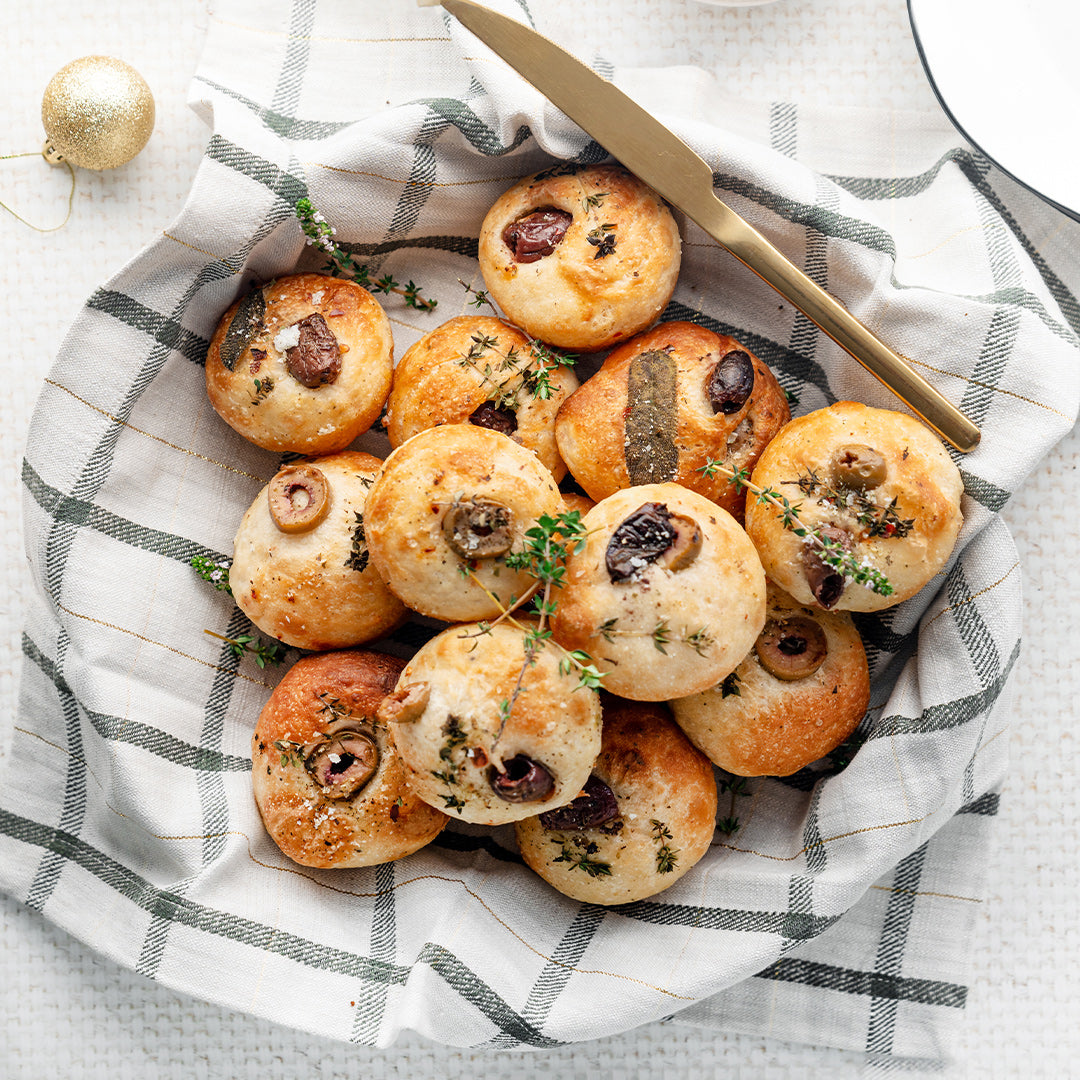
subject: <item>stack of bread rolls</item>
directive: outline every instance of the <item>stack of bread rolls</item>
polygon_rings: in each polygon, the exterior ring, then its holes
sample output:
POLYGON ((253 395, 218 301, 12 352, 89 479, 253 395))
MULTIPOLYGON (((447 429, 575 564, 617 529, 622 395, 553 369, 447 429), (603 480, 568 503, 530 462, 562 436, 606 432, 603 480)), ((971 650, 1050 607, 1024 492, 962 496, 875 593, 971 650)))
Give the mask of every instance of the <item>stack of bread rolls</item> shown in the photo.
POLYGON ((252 740, 255 799, 271 837, 291 860, 318 868, 366 866, 411 855, 453 819, 489 827, 512 824, 524 863, 565 896, 612 905, 650 897, 689 873, 715 840, 719 770, 742 777, 789 775, 822 759, 852 735, 869 708, 868 660, 851 612, 876 610, 912 597, 945 567, 961 524, 959 472, 935 435, 907 415, 845 401, 791 420, 787 395, 770 368, 741 343, 692 321, 660 321, 680 274, 680 231, 662 199, 621 167, 560 165, 517 182, 490 209, 479 232, 479 264, 494 314, 457 317, 431 328, 394 365, 390 324, 369 292, 354 283, 312 274, 287 275, 248 293, 225 312, 206 358, 206 383, 213 407, 241 436, 289 456, 238 525, 230 581, 236 602, 259 630, 306 653, 285 675, 257 719, 252 740), (384 654, 379 641, 417 615, 434 634, 405 662, 384 654), (391 448, 384 460, 348 448, 380 415, 391 448), (593 375, 576 375, 571 354, 595 354, 593 375), (555 564, 539 568, 536 544, 547 543, 555 564))

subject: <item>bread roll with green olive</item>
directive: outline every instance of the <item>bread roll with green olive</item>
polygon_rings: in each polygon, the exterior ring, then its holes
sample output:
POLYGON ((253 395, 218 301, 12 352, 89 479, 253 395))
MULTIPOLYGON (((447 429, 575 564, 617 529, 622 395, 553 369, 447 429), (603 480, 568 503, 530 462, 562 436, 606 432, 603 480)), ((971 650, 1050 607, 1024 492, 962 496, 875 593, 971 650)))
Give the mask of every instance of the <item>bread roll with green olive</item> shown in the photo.
POLYGON ((786 527, 773 503, 752 499, 746 508, 746 529, 757 548, 767 575, 800 603, 830 609, 876 612, 914 596, 946 565, 962 524, 961 501, 963 482, 958 469, 937 436, 917 420, 905 414, 845 401, 792 420, 770 443, 751 474, 756 488, 771 490, 798 507, 798 523, 813 535, 805 539, 786 527), (821 558, 822 546, 813 536, 823 536, 848 559, 849 571, 840 570, 821 558), (887 586, 879 591, 855 579, 856 573, 887 580, 887 586))
POLYGON ((390 388, 393 364, 393 342, 389 321, 378 302, 365 288, 349 280, 308 273, 285 276, 248 291, 226 310, 211 340, 205 364, 206 387, 210 401, 222 419, 245 438, 264 449, 312 455, 341 451, 377 420, 390 388))
POLYGON ((516 823, 517 842, 525 863, 557 890, 577 900, 604 905, 627 903, 655 895, 678 881, 708 851, 714 832, 718 793, 711 764, 683 735, 664 704, 631 702, 603 694, 603 744, 581 794, 568 805, 516 823))
POLYGON ((828 754, 852 735, 869 705, 870 687, 865 647, 850 615, 801 604, 770 583, 766 622, 751 651, 728 678, 703 692, 671 702, 676 721, 697 748, 722 769, 740 776, 787 776, 828 754))
POLYGON ((563 654, 551 643, 529 652, 526 632, 535 625, 526 619, 519 624, 504 622, 489 626, 475 623, 450 627, 421 647, 405 667, 394 691, 381 706, 380 715, 389 725, 410 776, 410 785, 422 799, 464 821, 488 825, 509 823, 571 801, 580 792, 600 747, 601 712, 597 692, 581 686, 576 673, 562 665, 563 654))
POLYGON ((368 557, 364 519, 368 489, 382 462, 364 452, 345 452, 284 465, 253 501, 237 529, 229 581, 236 604, 260 630, 294 647, 312 650, 340 649, 373 641, 403 622, 408 613, 399 599, 390 591, 368 557))
POLYGON ((253 786, 255 800, 270 836, 286 856, 302 865, 327 869, 371 866, 408 856, 434 839, 449 819, 412 793, 389 731, 376 715, 379 705, 395 685, 404 661, 377 653, 357 650, 326 653, 301 659, 285 674, 262 710, 252 736, 253 786))
POLYGON ((633 700, 664 701, 705 689, 727 676, 751 648, 765 620, 765 579, 758 556, 745 532, 730 514, 705 497, 674 483, 627 487, 596 504, 582 519, 587 536, 583 550, 571 552, 566 562, 565 584, 559 591, 551 628, 557 641, 569 650, 585 650, 604 674, 604 689, 633 700))
POLYGON ((529 573, 507 566, 507 555, 521 551, 526 533, 542 515, 558 516, 564 503, 553 477, 533 453, 499 432, 469 424, 449 424, 419 432, 389 455, 371 486, 365 509, 365 529, 372 562, 391 590, 410 608, 426 616, 452 622, 494 618, 533 583, 529 573))

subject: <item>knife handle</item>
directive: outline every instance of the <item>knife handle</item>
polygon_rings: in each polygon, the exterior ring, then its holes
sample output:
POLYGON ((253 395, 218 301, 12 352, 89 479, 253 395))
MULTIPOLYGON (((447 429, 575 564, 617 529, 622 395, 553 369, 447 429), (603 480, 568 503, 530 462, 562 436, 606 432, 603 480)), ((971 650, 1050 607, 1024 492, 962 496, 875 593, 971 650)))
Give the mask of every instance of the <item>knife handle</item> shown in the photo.
POLYGON ((836 300, 811 280, 755 229, 714 196, 715 207, 694 218, 700 226, 740 261, 792 303, 827 335, 876 377, 957 450, 968 453, 978 445, 981 436, 980 429, 911 367, 909 362, 886 345, 836 300))

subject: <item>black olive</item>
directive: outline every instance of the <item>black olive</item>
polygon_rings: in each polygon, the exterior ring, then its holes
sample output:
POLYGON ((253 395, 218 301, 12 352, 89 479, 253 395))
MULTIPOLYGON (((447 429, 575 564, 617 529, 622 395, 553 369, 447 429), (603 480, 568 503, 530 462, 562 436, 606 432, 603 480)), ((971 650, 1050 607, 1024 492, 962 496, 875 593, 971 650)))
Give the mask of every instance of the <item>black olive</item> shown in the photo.
POLYGON ((641 506, 620 523, 613 533, 606 550, 605 559, 610 579, 614 582, 627 580, 650 563, 654 562, 672 545, 677 535, 676 530, 669 522, 670 512, 665 504, 650 502, 641 506))
POLYGON ((739 411, 750 397, 753 391, 755 375, 752 359, 745 351, 735 350, 726 354, 715 366, 705 384, 705 392, 712 405, 714 413, 733 414, 739 411))
POLYGON ((497 406, 492 402, 487 401, 474 410, 468 418, 470 424, 490 429, 509 436, 517 430, 517 419, 515 411, 509 408, 497 406))
POLYGON ((488 772, 489 782, 496 795, 505 801, 513 803, 521 803, 541 801, 550 796, 555 786, 553 777, 546 767, 523 754, 519 754, 504 763, 504 771, 501 772, 493 766, 488 772))
POLYGON ((536 210, 509 224, 503 231, 503 240, 512 251, 514 262, 529 263, 550 255, 562 240, 573 219, 570 213, 556 208, 548 207, 536 210))
POLYGON ((592 828, 608 823, 620 816, 616 799, 610 788, 594 774, 590 774, 581 793, 570 804, 539 814, 540 825, 549 830, 576 830, 592 828))
MULTIPOLYGON (((822 559, 820 549, 815 546, 806 546, 803 553, 803 569, 811 592, 820 606, 827 609, 833 607, 843 593, 846 582, 843 574, 822 559)), ((840 546, 844 552, 851 551, 852 537, 847 531, 834 526, 823 526, 820 531, 826 537, 840 546)))

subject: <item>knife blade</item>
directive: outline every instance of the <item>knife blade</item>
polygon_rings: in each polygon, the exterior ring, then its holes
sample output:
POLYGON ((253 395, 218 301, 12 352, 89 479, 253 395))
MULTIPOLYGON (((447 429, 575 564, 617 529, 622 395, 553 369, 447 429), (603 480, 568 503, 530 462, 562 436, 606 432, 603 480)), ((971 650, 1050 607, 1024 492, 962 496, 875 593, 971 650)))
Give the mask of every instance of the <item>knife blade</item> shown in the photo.
POLYGON ((717 242, 796 307, 960 452, 971 452, 980 442, 980 429, 919 374, 913 367, 807 276, 741 216, 715 195, 711 168, 688 145, 614 85, 547 38, 525 25, 471 0, 443 0, 441 5, 628 169, 696 223, 717 242))

